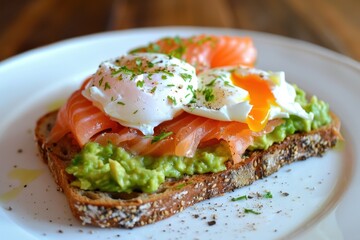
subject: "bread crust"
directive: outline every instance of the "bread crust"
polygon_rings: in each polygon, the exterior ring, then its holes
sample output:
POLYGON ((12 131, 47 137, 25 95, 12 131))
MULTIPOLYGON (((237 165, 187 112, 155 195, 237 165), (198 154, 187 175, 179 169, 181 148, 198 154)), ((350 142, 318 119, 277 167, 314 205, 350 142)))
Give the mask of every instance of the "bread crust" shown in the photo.
POLYGON ((101 227, 112 227, 131 228, 156 222, 169 217, 196 203, 250 184, 257 180, 268 176, 279 170, 282 166, 314 156, 321 156, 327 149, 334 147, 340 136, 338 119, 334 116, 331 124, 309 133, 297 133, 289 136, 283 141, 272 146, 266 150, 252 152, 240 163, 232 165, 228 163, 227 170, 220 172, 187 176, 179 180, 170 179, 163 183, 157 192, 149 194, 145 193, 107 193, 96 191, 87 191, 79 189, 70 185, 72 178, 65 170, 72 158, 80 149, 71 135, 67 135, 58 142, 50 144, 45 141, 55 122, 57 111, 45 115, 38 120, 35 131, 35 138, 41 157, 47 164, 57 184, 66 196, 73 215, 83 223, 101 227))

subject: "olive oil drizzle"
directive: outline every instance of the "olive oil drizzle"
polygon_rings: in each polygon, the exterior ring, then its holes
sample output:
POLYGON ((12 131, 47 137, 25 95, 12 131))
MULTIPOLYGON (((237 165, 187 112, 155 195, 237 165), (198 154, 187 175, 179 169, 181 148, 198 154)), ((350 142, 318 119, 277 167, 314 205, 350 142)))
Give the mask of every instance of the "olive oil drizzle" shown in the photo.
POLYGON ((32 182, 40 176, 43 172, 43 170, 37 169, 36 169, 15 168, 8 172, 8 177, 12 180, 18 180, 19 182, 19 186, 15 187, 8 191, 0 195, 0 201, 3 202, 7 202, 12 200, 16 198, 28 184, 32 182))

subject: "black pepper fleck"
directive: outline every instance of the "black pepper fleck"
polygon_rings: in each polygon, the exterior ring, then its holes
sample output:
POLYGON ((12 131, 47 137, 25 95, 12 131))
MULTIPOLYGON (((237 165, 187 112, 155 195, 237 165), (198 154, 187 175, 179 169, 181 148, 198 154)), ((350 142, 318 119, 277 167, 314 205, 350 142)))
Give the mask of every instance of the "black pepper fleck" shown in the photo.
POLYGON ((207 222, 209 226, 212 226, 216 224, 216 221, 212 220, 214 221, 211 221, 207 222))

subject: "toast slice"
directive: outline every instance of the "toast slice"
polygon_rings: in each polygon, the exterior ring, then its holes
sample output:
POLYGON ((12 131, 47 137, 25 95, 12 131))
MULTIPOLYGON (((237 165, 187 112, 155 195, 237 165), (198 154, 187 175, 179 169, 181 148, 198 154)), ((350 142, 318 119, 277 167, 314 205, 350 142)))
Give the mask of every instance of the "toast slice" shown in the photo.
POLYGON ((339 120, 334 116, 331 124, 314 131, 306 133, 299 133, 289 136, 283 141, 272 146, 266 150, 252 152, 240 163, 227 166, 227 170, 221 172, 187 176, 179 180, 168 179, 155 193, 108 193, 97 191, 87 191, 71 186, 72 176, 66 173, 65 169, 73 157, 80 149, 71 134, 66 135, 59 142, 51 144, 47 143, 46 139, 56 121, 57 111, 45 115, 38 120, 35 131, 35 136, 39 151, 43 160, 47 163, 52 174, 57 184, 67 197, 71 210, 75 217, 81 220, 83 224, 89 224, 102 227, 114 227, 131 228, 152 223, 169 217, 196 203, 250 184, 257 180, 268 176, 277 171, 283 166, 299 160, 303 160, 313 156, 320 156, 328 149, 334 146, 340 137, 339 130, 339 120))

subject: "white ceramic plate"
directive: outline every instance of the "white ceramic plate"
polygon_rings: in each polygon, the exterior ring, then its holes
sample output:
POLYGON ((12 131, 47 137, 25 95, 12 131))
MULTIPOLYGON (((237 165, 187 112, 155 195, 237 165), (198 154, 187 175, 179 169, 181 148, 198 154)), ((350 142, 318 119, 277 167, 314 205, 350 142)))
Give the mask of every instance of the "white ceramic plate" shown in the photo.
POLYGON ((11 239, 107 239, 120 237, 126 239, 217 239, 221 238, 232 239, 264 239, 297 237, 301 238, 326 239, 348 239, 356 236, 360 212, 358 205, 360 194, 359 140, 360 130, 358 106, 360 102, 360 65, 355 61, 325 49, 303 42, 266 34, 227 29, 201 28, 153 28, 104 33, 68 40, 27 52, 9 59, 0 63, 0 130, 0 147, 1 157, 0 180, 0 196, 4 197, 11 191, 21 189, 18 194, 0 202, 0 232, 11 239), (175 216, 155 224, 131 230, 115 229, 101 229, 83 226, 72 217, 64 195, 56 190, 56 186, 46 166, 38 157, 33 138, 33 129, 37 118, 49 110, 57 101, 66 99, 85 77, 94 72, 101 61, 123 54, 130 49, 147 43, 163 36, 187 36, 202 33, 238 35, 250 35, 254 40, 259 53, 257 66, 262 69, 275 71, 284 70, 288 80, 297 84, 307 91, 330 103, 332 109, 342 120, 346 143, 329 152, 322 158, 314 158, 285 167, 273 175, 250 186, 196 205, 175 216), (40 175, 34 181, 22 182, 11 176, 17 169, 40 170, 40 175), (269 191, 274 195, 272 199, 256 198, 235 202, 229 201, 232 197, 262 193, 269 191), (261 213, 257 215, 244 213, 244 208, 250 208, 261 213), (211 226, 207 224, 216 217, 216 224, 211 226))

